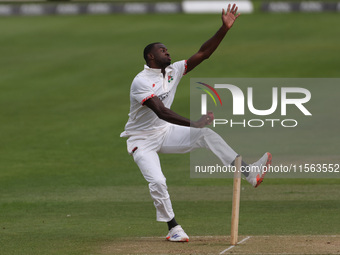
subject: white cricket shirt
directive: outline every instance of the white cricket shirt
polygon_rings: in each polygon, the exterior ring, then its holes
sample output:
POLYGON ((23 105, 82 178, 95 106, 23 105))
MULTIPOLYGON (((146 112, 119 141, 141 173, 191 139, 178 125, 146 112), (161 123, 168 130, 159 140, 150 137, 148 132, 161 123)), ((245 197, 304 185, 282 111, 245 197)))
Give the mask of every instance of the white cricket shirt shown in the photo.
POLYGON ((128 122, 125 126, 125 131, 119 136, 124 137, 129 137, 133 135, 140 135, 157 132, 164 128, 169 124, 166 121, 159 119, 157 115, 149 108, 143 105, 145 101, 155 96, 159 97, 165 106, 165 107, 170 108, 172 104, 178 84, 186 71, 186 60, 182 60, 169 65, 165 70, 165 75, 164 77, 160 69, 155 69, 151 68, 146 65, 144 66, 144 70, 139 73, 134 79, 131 85, 130 94, 130 110, 128 122))

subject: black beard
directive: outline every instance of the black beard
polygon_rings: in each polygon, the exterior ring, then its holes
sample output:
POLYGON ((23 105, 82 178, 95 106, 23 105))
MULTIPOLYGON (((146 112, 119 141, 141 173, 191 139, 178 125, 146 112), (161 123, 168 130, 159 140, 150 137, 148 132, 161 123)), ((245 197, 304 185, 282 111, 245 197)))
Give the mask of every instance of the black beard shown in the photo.
POLYGON ((164 69, 170 65, 171 65, 171 61, 166 60, 168 61, 164 62, 166 61, 162 62, 158 62, 157 65, 158 66, 162 69, 164 69))

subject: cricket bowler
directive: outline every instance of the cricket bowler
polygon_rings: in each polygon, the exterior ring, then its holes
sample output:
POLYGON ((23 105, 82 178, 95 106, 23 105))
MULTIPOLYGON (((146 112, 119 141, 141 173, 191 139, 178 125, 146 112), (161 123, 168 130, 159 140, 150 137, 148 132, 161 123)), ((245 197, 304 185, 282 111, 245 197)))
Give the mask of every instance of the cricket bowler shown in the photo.
MULTIPOLYGON (((222 9, 222 25, 214 35, 202 45, 199 51, 186 60, 171 63, 171 57, 165 45, 158 42, 147 45, 144 50, 144 57, 146 64, 141 72, 133 80, 130 91, 130 109, 129 118, 121 137, 127 137, 127 150, 138 166, 149 186, 149 190, 155 206, 157 221, 167 222, 169 231, 166 240, 177 242, 188 242, 189 238, 182 228, 176 221, 166 183, 166 179, 162 171, 158 153, 186 153, 198 148, 205 148, 213 152, 225 166, 234 165, 234 161, 238 154, 216 133, 205 126, 211 124, 213 120, 213 114, 210 112, 196 121, 190 120, 181 116, 170 109, 175 95, 176 89, 182 77, 212 55, 236 20, 241 15, 236 13, 238 8, 234 3, 233 7, 229 4, 227 10, 222 9)), ((244 171, 245 178, 252 186, 257 187, 263 180, 267 168, 271 162, 271 154, 267 152, 256 162, 249 165, 242 161, 242 167, 248 167, 249 171, 244 171)))

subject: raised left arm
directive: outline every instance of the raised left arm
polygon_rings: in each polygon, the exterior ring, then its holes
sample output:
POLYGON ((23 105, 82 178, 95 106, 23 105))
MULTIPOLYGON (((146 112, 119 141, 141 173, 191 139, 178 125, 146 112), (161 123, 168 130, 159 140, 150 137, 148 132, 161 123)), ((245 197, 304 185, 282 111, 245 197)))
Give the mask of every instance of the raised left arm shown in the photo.
POLYGON ((236 19, 240 16, 240 14, 236 14, 238 8, 235 3, 230 9, 231 5, 229 3, 228 8, 226 13, 224 9, 222 11, 222 25, 218 31, 217 31, 213 37, 212 37, 202 45, 198 52, 188 59, 187 64, 187 72, 191 71, 192 70, 204 60, 209 58, 216 49, 234 23, 236 19))

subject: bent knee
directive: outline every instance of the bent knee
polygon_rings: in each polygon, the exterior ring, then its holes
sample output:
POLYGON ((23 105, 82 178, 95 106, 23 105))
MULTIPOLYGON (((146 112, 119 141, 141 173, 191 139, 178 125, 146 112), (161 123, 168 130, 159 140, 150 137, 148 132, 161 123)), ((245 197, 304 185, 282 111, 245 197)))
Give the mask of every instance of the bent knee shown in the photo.
POLYGON ((155 179, 149 182, 149 187, 150 191, 162 191, 167 190, 166 180, 165 176, 164 178, 160 177, 155 179))
POLYGON ((212 135, 216 134, 214 131, 209 128, 205 127, 201 129, 201 134, 204 136, 212 135))
POLYGON ((156 179, 155 179, 149 182, 149 186, 154 187, 164 187, 168 186, 166 184, 166 178, 158 178, 156 179))

